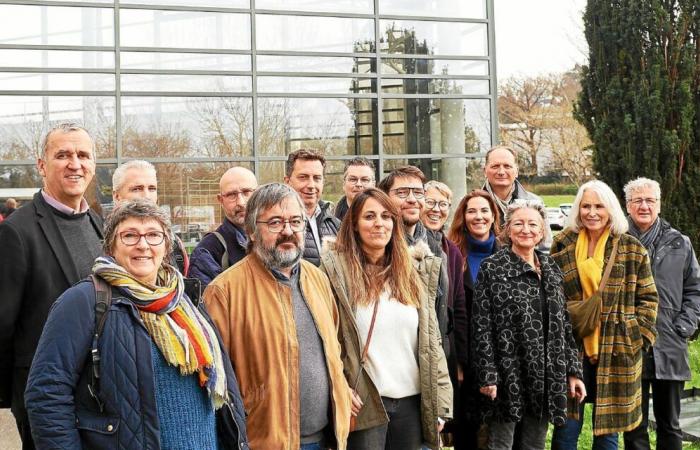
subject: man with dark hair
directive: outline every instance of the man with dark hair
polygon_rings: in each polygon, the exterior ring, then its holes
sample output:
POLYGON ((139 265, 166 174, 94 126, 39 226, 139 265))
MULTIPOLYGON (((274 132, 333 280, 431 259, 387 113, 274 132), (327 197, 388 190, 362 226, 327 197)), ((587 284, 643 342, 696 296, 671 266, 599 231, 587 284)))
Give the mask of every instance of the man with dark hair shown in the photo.
POLYGON ((34 449, 29 422, 24 405, 24 393, 29 369, 51 305, 67 288, 90 274, 95 258, 101 254, 102 219, 88 207, 84 194, 94 175, 96 167, 94 141, 85 129, 75 124, 67 123, 53 128, 44 137, 41 148, 42 152, 37 162, 38 170, 43 179, 43 188, 25 205, 0 224, 0 241, 4 247, 0 254, 0 360, 0 407, 12 407, 24 449, 34 449))
POLYGON ((276 182, 259 187, 248 200, 245 229, 249 237, 248 255, 209 284, 203 296, 207 309, 217 326, 237 374, 246 410, 250 450, 317 448, 345 448, 350 425, 351 395, 343 370, 340 345, 337 338, 338 312, 328 279, 324 273, 312 264, 301 259, 304 247, 305 216, 304 207, 298 195, 291 187, 276 182))
POLYGON ((425 190, 424 185, 427 180, 422 171, 414 166, 403 166, 392 171, 383 179, 379 183, 377 187, 383 191, 389 196, 401 215, 405 230, 406 239, 409 246, 427 245, 434 256, 442 257, 441 272, 435 306, 441 333, 445 355, 450 356, 448 334, 451 330, 447 301, 448 285, 447 257, 443 251, 441 243, 436 240, 433 235, 428 233, 421 221, 421 214, 425 206, 425 190))
POLYGON ((191 265, 190 276, 198 278, 204 288, 224 270, 232 266, 245 257, 248 243, 248 238, 244 230, 244 221, 246 216, 247 202, 258 186, 257 180, 253 172, 243 167, 238 166, 228 169, 220 179, 220 188, 216 198, 224 212, 224 219, 221 225, 213 232, 206 235, 199 243, 191 255, 191 265))
POLYGON ((305 232, 305 245, 303 258, 317 266, 320 264, 320 256, 323 238, 327 236, 336 237, 341 222, 331 213, 331 204, 321 200, 324 183, 325 157, 317 151, 308 149, 301 149, 289 154, 286 164, 286 173, 284 182, 295 190, 302 200, 308 219, 305 232))
POLYGON ((346 162, 343 178, 343 190, 345 195, 338 201, 335 210, 335 216, 341 221, 349 209, 352 202, 356 196, 365 190, 375 185, 375 167, 372 161, 364 157, 356 157, 346 162))

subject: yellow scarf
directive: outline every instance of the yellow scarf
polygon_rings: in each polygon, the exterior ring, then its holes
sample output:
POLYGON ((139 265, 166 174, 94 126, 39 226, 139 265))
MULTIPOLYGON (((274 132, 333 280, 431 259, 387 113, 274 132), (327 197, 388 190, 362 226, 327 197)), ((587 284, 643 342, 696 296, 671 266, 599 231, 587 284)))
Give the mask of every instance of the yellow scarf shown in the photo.
MULTIPOLYGON (((605 246, 610 235, 610 228, 607 228, 602 234, 595 247, 593 257, 588 257, 589 236, 586 230, 582 229, 578 235, 575 252, 576 262, 579 278, 583 291, 583 300, 593 295, 597 290, 601 281, 604 268, 604 260, 605 246)), ((592 363, 596 363, 598 359, 599 349, 600 327, 599 325, 591 335, 583 337, 584 351, 592 363)))

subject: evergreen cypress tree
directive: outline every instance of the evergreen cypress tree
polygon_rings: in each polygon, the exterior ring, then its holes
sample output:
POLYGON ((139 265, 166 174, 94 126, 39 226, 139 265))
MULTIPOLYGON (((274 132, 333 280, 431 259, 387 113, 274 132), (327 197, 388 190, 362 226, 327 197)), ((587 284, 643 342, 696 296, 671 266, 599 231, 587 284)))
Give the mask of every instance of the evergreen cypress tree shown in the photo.
POLYGON ((700 152, 700 1, 693 0, 589 0, 584 14, 585 32, 589 47, 589 63, 582 71, 582 88, 575 116, 587 129, 593 143, 594 166, 600 177, 622 197, 622 188, 626 182, 641 175, 660 181, 662 191, 662 213, 672 224, 691 237, 697 249, 700 242, 700 152))

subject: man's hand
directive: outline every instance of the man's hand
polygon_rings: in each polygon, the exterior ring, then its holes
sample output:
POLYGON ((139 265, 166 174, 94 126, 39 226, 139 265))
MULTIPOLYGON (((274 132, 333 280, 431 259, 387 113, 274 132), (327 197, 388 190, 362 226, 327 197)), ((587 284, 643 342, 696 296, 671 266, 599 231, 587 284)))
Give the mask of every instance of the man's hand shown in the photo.
POLYGON ((574 376, 568 376, 569 397, 574 398, 580 403, 584 400, 587 394, 585 385, 583 381, 574 376))
POLYGON ((490 386, 485 386, 480 388, 480 393, 488 397, 492 400, 496 400, 495 399, 497 395, 497 386, 495 385, 488 385, 490 386))

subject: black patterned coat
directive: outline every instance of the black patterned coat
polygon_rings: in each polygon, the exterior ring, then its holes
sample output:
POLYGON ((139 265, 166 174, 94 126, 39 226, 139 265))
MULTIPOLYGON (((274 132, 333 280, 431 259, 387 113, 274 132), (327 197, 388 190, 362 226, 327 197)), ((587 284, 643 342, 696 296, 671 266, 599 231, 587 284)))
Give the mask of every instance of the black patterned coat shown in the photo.
POLYGON ((582 371, 565 303, 560 270, 549 256, 536 252, 541 265, 542 282, 532 267, 508 248, 502 249, 482 262, 477 280, 472 308, 472 343, 479 386, 497 385, 497 398, 492 402, 484 402, 485 407, 483 411, 486 420, 502 422, 518 422, 524 414, 544 418, 556 425, 563 425, 566 420, 567 396, 567 374, 582 378, 582 371), (543 322, 547 324, 547 332, 545 337, 543 322))

